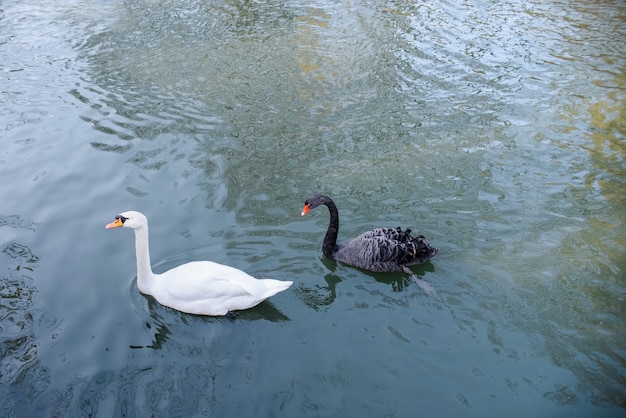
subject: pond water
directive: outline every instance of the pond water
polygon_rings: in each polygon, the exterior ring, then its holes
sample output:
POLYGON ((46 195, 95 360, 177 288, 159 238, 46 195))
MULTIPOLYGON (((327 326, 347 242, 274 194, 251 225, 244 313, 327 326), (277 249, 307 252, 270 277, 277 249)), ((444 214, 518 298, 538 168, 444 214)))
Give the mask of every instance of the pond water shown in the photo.
POLYGON ((73 0, 62 2, 26 0, 0 3, 0 175, 0 417, 156 416, 171 417, 487 416, 618 417, 626 410, 626 6, 619 0, 365 2, 129 1, 73 0), (150 221, 152 261, 156 272, 199 258, 229 264, 256 276, 295 281, 290 289, 232 319, 186 315, 162 306, 137 291, 132 232, 103 228, 115 215, 130 208, 146 213, 150 221), (300 217, 304 199, 318 192, 334 197, 341 215, 340 240, 377 226, 404 226, 424 235, 441 250, 433 260, 413 270, 436 289, 430 297, 400 274, 373 274, 327 260, 320 251, 329 216, 324 207, 300 217))

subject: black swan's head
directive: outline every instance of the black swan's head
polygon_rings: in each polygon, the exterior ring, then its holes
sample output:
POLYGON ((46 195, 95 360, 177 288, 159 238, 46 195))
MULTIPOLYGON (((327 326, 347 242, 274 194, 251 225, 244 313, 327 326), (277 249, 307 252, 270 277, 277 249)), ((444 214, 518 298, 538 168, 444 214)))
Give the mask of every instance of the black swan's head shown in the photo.
POLYGON ((323 204, 332 203, 332 199, 326 196, 317 194, 306 199, 304 203, 304 207, 301 213, 302 216, 306 215, 310 210, 315 208, 323 204))

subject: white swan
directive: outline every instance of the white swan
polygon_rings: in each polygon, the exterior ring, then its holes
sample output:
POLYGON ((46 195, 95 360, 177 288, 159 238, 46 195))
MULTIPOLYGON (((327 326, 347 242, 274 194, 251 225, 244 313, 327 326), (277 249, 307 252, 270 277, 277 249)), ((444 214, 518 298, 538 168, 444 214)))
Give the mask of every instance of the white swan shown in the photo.
POLYGON ((121 227, 133 228, 135 235, 135 241, 137 265, 137 285, 141 293, 153 296, 161 304, 186 313, 201 315, 221 316, 236 310, 244 310, 255 306, 266 299, 290 287, 293 282, 270 279, 257 279, 235 268, 209 261, 197 261, 184 264, 160 274, 153 273, 150 265, 149 246, 148 221, 145 215, 136 211, 127 211, 115 217, 114 221, 106 225, 106 229, 121 227))

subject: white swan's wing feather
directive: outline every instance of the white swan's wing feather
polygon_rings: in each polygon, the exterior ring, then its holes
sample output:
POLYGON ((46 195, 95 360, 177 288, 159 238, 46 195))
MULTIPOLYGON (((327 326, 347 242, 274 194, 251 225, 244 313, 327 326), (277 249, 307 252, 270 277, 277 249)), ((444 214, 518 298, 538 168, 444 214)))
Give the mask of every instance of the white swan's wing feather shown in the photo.
POLYGON ((218 315, 224 315, 229 311, 245 309, 252 307, 271 296, 289 287, 292 282, 272 280, 259 280, 236 268, 208 261, 196 261, 179 266, 157 276, 151 293, 162 304, 188 313, 218 315))

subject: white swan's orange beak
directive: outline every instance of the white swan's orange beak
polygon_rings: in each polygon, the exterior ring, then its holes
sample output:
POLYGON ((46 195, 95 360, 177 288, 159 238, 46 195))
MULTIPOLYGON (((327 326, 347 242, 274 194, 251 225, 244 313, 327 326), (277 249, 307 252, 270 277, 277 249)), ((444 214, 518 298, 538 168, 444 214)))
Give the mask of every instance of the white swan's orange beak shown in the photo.
POLYGON ((117 218, 116 220, 106 225, 105 228, 108 229, 119 227, 123 227, 123 223, 121 219, 117 218))
POLYGON ((307 214, 310 210, 310 206, 308 205, 309 204, 305 205, 301 213, 301 216, 303 216, 307 214))

